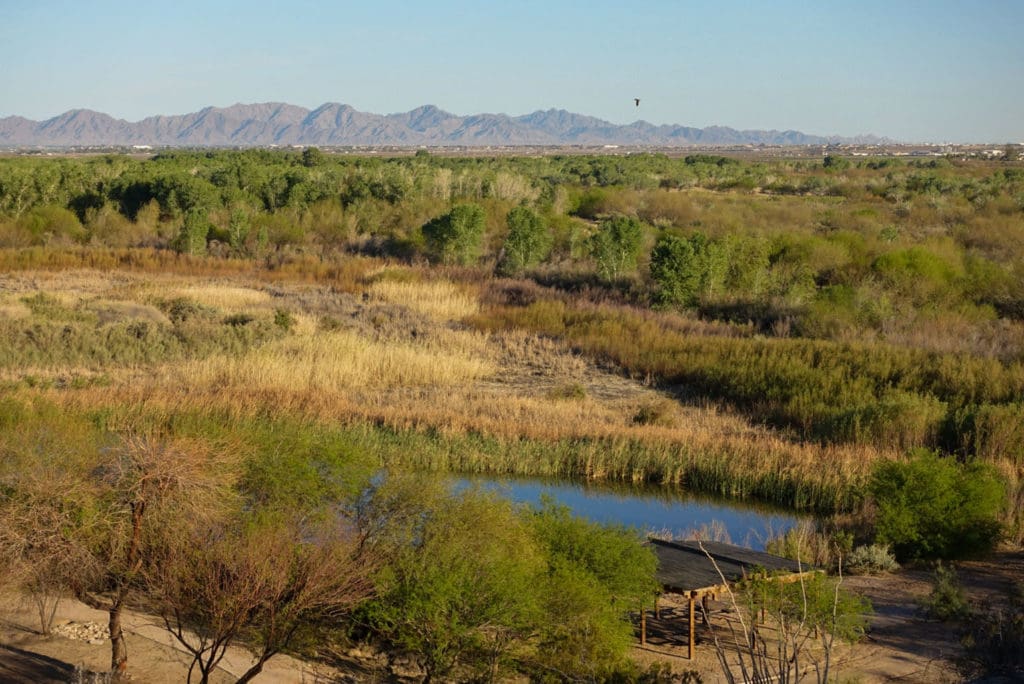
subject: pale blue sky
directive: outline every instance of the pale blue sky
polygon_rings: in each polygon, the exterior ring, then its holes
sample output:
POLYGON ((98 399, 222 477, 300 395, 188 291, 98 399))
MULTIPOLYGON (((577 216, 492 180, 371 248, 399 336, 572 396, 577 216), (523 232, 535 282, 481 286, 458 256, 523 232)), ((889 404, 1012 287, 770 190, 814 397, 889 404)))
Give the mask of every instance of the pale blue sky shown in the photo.
POLYGON ((743 3, 628 0, 466 2, 453 0, 426 2, 201 1, 0 0, 0 114, 45 119, 73 108, 90 108, 133 121, 154 114, 176 114, 241 102, 281 101, 312 108, 326 102, 342 102, 366 112, 393 113, 432 103, 457 115, 487 112, 521 115, 540 109, 560 108, 625 124, 638 119, 695 126, 722 125, 745 129, 794 129, 819 134, 873 133, 907 141, 1024 142, 1024 0, 804 2, 785 0, 743 3))

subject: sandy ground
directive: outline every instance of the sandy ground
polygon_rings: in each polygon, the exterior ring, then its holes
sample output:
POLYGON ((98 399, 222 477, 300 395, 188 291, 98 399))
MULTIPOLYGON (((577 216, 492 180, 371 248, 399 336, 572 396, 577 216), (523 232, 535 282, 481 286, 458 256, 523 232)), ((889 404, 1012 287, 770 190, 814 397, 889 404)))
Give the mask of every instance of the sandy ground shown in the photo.
MULTIPOLYGON (((108 671, 110 663, 110 640, 97 644, 56 635, 44 636, 37 633, 38 623, 34 607, 21 597, 5 596, 0 599, 0 682, 18 682, 48 684, 69 681, 76 667, 95 672, 108 671)), ((176 646, 173 639, 154 618, 128 611, 124 619, 131 680, 143 684, 186 681, 189 657, 176 646)), ((314 682, 345 681, 343 675, 279 654, 269 661, 256 681, 268 684, 309 684, 314 682)), ((90 622, 106 626, 108 615, 69 598, 61 602, 58 609, 56 624, 90 622)), ((213 684, 233 682, 251 665, 252 659, 243 648, 231 648, 213 679, 213 684)))

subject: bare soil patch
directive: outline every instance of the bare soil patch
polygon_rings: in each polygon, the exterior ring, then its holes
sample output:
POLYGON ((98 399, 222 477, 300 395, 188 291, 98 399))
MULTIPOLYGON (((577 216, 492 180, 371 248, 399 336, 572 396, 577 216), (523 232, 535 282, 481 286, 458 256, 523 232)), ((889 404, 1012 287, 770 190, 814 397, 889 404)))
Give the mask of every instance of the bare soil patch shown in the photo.
MULTIPOLYGON (((956 660, 962 653, 959 624, 941 622, 928 617, 920 606, 932 590, 932 572, 927 569, 905 569, 894 573, 876 576, 853 576, 844 578, 844 587, 871 599, 874 611, 868 634, 859 644, 836 649, 834 669, 841 679, 861 683, 904 682, 915 684, 940 684, 964 681, 956 668, 956 660)), ((688 620, 686 602, 682 597, 669 595, 662 598, 660 620, 648 611, 646 646, 636 646, 633 657, 645 667, 654 662, 667 662, 677 674, 690 670, 698 672, 706 683, 724 681, 709 629, 698 622, 696 632, 697 645, 693 661, 687 658, 688 620)), ((1024 551, 999 552, 988 559, 962 562, 956 565, 965 595, 971 604, 996 604, 1018 591, 1024 582, 1024 551)), ((725 601, 712 602, 712 617, 717 627, 725 629, 730 610, 725 601)))
MULTIPOLYGON (((72 634, 74 629, 59 629, 60 626, 73 625, 105 628, 109 615, 68 598, 60 603, 55 624, 59 627, 49 637, 39 634, 34 608, 22 597, 7 594, 0 597, 0 682, 34 684, 67 683, 77 667, 89 672, 109 671, 111 653, 109 639, 70 638, 59 633, 72 634)), ((128 611, 125 615, 124 626, 126 634, 131 681, 141 684, 161 684, 186 681, 189 659, 154 617, 128 611)), ((314 682, 360 681, 345 673, 302 661, 285 655, 279 655, 269 661, 256 681, 268 684, 310 684, 314 682)), ((235 647, 230 650, 212 680, 212 684, 228 684, 235 681, 252 663, 251 655, 243 648, 235 647)))

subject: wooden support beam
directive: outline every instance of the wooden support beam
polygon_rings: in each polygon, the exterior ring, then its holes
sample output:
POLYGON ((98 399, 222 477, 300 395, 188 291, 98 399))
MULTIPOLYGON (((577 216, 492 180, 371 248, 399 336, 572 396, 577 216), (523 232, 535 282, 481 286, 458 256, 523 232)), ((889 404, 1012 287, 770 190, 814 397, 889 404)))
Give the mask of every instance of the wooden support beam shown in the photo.
POLYGON ((692 592, 689 598, 689 624, 688 647, 688 659, 692 660, 694 658, 695 638, 695 597, 692 592))
POLYGON ((641 645, 644 646, 646 645, 646 612, 644 606, 641 606, 640 614, 641 636, 641 645))

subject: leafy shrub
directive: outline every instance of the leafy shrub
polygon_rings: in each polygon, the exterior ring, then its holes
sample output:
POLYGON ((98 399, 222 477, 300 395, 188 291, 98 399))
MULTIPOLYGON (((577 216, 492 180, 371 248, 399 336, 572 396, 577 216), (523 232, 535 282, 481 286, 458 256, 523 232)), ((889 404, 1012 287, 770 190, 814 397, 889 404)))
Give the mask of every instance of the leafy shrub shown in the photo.
POLYGON ((287 331, 291 330, 295 323, 295 317, 286 309, 279 308, 275 310, 274 319, 274 324, 284 330, 287 331))
POLYGON ((484 210, 480 205, 467 203, 454 206, 449 213, 428 222, 421 228, 428 247, 436 258, 446 264, 456 264, 468 265, 474 262, 479 256, 486 223, 486 216, 484 210))
POLYGON ((585 387, 578 383, 572 383, 570 384, 562 385, 552 388, 549 394, 549 398, 557 400, 583 400, 587 395, 585 387))
POLYGON ((672 407, 672 402, 665 400, 663 401, 651 402, 641 406, 633 416, 633 423, 637 425, 664 425, 669 424, 672 407))
POLYGON ((656 287, 655 298, 660 304, 671 305, 692 306, 696 301, 701 282, 701 275, 693 246, 690 241, 674 235, 666 235, 659 238, 651 254, 650 269, 651 278, 656 287))
POLYGON ((552 238, 541 218, 528 207, 514 207, 508 214, 506 220, 509 231, 503 247, 504 254, 498 270, 503 274, 508 275, 520 274, 525 269, 539 264, 551 252, 552 238))
POLYGON ((595 260, 598 273, 606 280, 611 281, 635 268, 641 250, 644 231, 643 224, 636 219, 623 216, 618 216, 601 222, 597 232, 592 235, 588 242, 590 253, 595 260))
POLYGON ((906 462, 881 462, 874 471, 868 488, 877 505, 876 534, 878 542, 891 544, 898 559, 937 558, 956 558, 990 550, 1002 533, 999 518, 1006 501, 1006 489, 998 474, 991 466, 975 461, 961 466, 956 460, 927 451, 918 451, 906 462))
POLYGON ((922 606, 928 616, 946 622, 960 619, 968 615, 968 605, 955 568, 938 562, 935 567, 933 578, 933 587, 931 593, 922 601, 922 606))
POLYGON ((182 297, 164 301, 158 303, 159 308, 166 313, 169 319, 176 325, 198 318, 208 318, 214 313, 212 309, 188 298, 182 297))
POLYGON ((873 544, 856 547, 846 560, 846 569, 853 574, 864 574, 869 575, 896 571, 899 567, 889 547, 883 544, 873 544))

